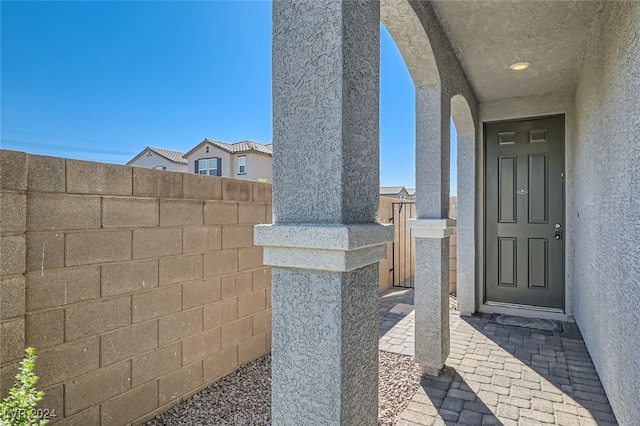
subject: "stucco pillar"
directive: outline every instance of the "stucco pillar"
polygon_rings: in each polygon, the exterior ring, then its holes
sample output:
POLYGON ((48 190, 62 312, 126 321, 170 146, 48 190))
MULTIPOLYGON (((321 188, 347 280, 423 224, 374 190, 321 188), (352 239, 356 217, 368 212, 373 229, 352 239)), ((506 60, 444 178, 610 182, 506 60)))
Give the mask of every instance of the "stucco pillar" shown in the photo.
POLYGON ((272 421, 274 425, 377 425, 378 337, 378 261, 386 257, 386 243, 393 239, 393 228, 377 224, 379 173, 378 113, 379 103, 379 5, 378 1, 328 0, 273 1, 273 140, 274 148, 273 225, 256 226, 254 242, 264 247, 264 263, 272 266, 272 421))
POLYGON ((450 100, 443 95, 439 86, 416 88, 416 219, 410 221, 412 236, 416 238, 415 309, 415 359, 422 367, 424 373, 436 375, 443 366, 450 350, 448 303, 449 273, 449 237, 454 232, 455 222, 449 218, 449 167, 450 149, 449 132, 450 100))
POLYGON ((476 133, 476 123, 466 98, 461 95, 456 95, 451 100, 451 114, 456 127, 457 139, 457 199, 458 207, 456 227, 458 247, 457 256, 457 307, 461 315, 471 315, 476 311, 477 303, 476 266, 476 197, 482 198, 481 192, 476 173, 476 165, 481 155, 476 133))
POLYGON ((457 197, 458 201, 457 230, 457 294, 458 310, 461 315, 471 315, 476 311, 477 303, 476 274, 476 237, 475 233, 476 225, 475 219, 476 207, 476 197, 481 197, 476 188, 476 146, 475 127, 465 127, 456 123, 457 139, 457 159, 458 181, 457 197))

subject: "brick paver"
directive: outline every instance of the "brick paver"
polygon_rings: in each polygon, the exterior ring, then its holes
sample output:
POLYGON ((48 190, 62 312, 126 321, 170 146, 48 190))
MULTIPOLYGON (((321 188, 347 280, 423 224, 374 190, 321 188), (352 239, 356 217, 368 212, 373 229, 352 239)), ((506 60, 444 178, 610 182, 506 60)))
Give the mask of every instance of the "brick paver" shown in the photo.
POLYGON ((381 295, 380 310, 380 331, 379 350, 413 356, 414 352, 414 316, 413 312, 405 313, 392 311, 396 305, 413 305, 413 290, 398 287, 390 290, 381 295))
MULTIPOLYGON (((451 348, 445 367, 439 377, 425 377, 406 410, 400 414, 397 424, 402 426, 458 424, 465 425, 617 425, 617 423, 578 328, 574 323, 563 323, 563 331, 557 332, 489 323, 490 315, 462 317, 456 312, 450 312, 451 348)), ((398 304, 413 304, 413 290, 393 289, 382 295, 380 307, 380 350, 413 355, 414 341, 413 313, 389 313, 398 304)))

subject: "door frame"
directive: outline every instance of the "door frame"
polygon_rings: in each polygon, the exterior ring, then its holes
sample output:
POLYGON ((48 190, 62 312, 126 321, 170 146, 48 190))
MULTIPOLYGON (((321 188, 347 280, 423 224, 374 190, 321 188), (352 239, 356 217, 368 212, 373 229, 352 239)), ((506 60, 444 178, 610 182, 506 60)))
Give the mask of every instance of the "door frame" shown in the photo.
POLYGON ((482 153, 481 157, 482 165, 481 179, 482 195, 482 213, 481 230, 482 240, 480 245, 482 252, 481 272, 482 276, 478 281, 479 311, 485 313, 498 313, 510 315, 563 320, 567 320, 567 276, 566 272, 567 222, 567 207, 566 203, 567 197, 567 183, 566 146, 567 140, 566 113, 530 116, 496 120, 482 121, 482 153), (487 205, 487 144, 486 129, 487 125, 522 122, 526 121, 550 119, 560 119, 562 127, 562 156, 561 160, 564 176, 562 188, 562 221, 565 232, 563 237, 562 256, 562 309, 527 305, 513 304, 498 302, 486 301, 487 270, 485 254, 487 245, 486 229, 487 225, 487 215, 483 212, 487 205))

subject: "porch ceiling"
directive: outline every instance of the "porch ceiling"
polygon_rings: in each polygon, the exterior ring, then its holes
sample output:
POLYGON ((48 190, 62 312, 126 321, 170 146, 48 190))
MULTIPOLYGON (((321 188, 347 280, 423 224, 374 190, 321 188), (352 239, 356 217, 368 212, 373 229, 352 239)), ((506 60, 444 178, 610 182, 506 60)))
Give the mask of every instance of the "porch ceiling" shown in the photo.
POLYGON ((546 93, 573 90, 577 81, 583 57, 587 48, 591 32, 602 6, 602 1, 568 1, 522 0, 502 1, 468 0, 438 0, 432 2, 434 10, 480 102, 518 96, 540 95, 546 93), (510 64, 524 61, 531 62, 530 68, 524 71, 516 72, 509 69, 510 64))

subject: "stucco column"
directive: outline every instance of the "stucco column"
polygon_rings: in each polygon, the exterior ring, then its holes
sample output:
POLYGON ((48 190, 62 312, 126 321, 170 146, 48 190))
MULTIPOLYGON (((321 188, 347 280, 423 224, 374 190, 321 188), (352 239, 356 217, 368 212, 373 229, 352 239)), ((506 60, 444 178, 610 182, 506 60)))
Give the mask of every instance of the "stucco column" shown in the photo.
POLYGON ((378 337, 378 261, 386 257, 386 243, 393 239, 393 228, 377 224, 379 173, 378 111, 379 105, 379 5, 378 1, 328 0, 273 1, 273 139, 274 149, 273 224, 255 227, 255 243, 264 246, 264 262, 272 267, 272 420, 274 425, 377 425, 378 337))
POLYGON ((412 236, 416 238, 415 309, 415 359, 422 367, 424 373, 436 375, 443 366, 450 350, 448 303, 449 273, 449 237, 454 232, 455 222, 449 218, 449 168, 450 148, 449 133, 450 99, 443 95, 439 86, 416 88, 416 219, 410 221, 412 236))
POLYGON ((476 197, 481 198, 481 195, 476 188, 476 146, 475 128, 465 128, 461 125, 457 129, 457 152, 458 185, 457 196, 458 202, 457 233, 457 292, 458 310, 461 315, 472 315, 476 310, 477 301, 476 276, 476 237, 475 233, 476 225, 475 218, 476 208, 476 197))

